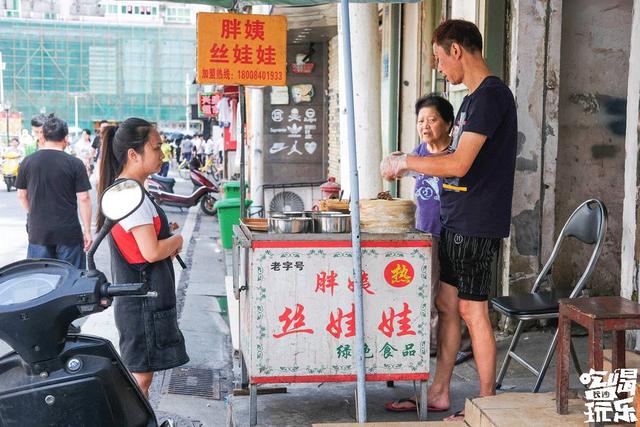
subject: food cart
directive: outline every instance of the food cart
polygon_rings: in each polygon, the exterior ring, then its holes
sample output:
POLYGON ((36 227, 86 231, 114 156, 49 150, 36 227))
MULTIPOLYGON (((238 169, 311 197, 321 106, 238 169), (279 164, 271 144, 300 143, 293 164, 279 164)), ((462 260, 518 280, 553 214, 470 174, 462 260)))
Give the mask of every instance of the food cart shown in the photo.
MULTIPOLYGON (((243 383, 249 383, 251 424, 257 421, 257 385, 275 383, 356 382, 353 259, 351 233, 303 234, 280 234, 252 232, 243 224, 234 227, 234 290, 240 306, 240 351, 244 366, 243 383)), ((426 400, 426 382, 429 376, 429 336, 431 265, 431 241, 429 235, 415 232, 398 234, 362 234, 362 279, 366 372, 367 381, 415 380, 421 383, 422 397, 426 400)))

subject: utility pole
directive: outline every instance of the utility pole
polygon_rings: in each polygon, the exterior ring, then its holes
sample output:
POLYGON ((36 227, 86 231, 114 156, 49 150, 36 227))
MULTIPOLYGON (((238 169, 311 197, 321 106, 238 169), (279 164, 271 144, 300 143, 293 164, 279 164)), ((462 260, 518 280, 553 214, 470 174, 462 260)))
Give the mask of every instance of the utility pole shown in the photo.
POLYGON ((70 93, 74 98, 74 125, 77 130, 79 127, 79 115, 78 102, 78 98, 82 98, 86 95, 83 93, 70 93))
POLYGON ((0 54, 0 104, 2 109, 4 109, 6 116, 6 125, 7 147, 9 144, 9 109, 5 103, 4 92, 4 72, 6 65, 3 60, 1 51, 0 54))
POLYGON ((79 120, 78 113, 78 99, 79 95, 75 94, 74 97, 74 125, 77 130, 78 126, 78 122, 79 120))
POLYGON ((3 61, 2 54, 0 51, 0 105, 4 106, 4 72, 6 65, 3 61))
POLYGON ((186 128, 187 134, 190 129, 190 109, 189 88, 190 86, 189 73, 186 73, 185 84, 185 90, 186 88, 185 97, 185 108, 186 128))
POLYGON ((6 138, 7 146, 9 146, 10 142, 10 133, 9 129, 10 123, 9 117, 11 106, 11 102, 7 99, 3 105, 3 108, 5 112, 6 118, 6 138))

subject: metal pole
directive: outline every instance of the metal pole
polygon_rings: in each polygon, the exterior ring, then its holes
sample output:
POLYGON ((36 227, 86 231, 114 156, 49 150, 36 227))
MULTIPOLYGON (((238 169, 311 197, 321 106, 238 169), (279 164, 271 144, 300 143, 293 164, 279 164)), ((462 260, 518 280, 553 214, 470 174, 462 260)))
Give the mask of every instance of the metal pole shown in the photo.
POLYGON ((185 86, 186 91, 185 94, 185 116, 186 120, 185 131, 189 132, 190 128, 190 110, 189 89, 190 83, 189 79, 189 75, 190 74, 186 73, 185 86))
POLYGON ((1 104, 3 109, 4 107, 4 78, 3 73, 5 68, 5 64, 3 61, 2 54, 0 51, 0 106, 1 104))
MULTIPOLYGON (((398 150, 399 122, 400 78, 402 24, 401 26, 402 13, 400 4, 389 4, 391 27, 390 31, 389 64, 389 96, 387 104, 389 109, 389 128, 387 146, 388 152, 390 153, 398 150)), ((398 181, 394 180, 389 183, 389 189, 392 196, 397 198, 398 192, 398 181)))
POLYGON ((352 241, 354 280, 355 318, 356 333, 355 342, 355 351, 357 382, 357 400, 358 422, 362 424, 367 422, 366 399, 366 377, 364 346, 364 326, 362 282, 360 228, 359 195, 359 188, 355 131, 355 118, 351 51, 349 5, 348 0, 341 0, 341 20, 343 40, 343 50, 347 115, 348 119, 348 131, 349 161, 351 172, 350 186, 351 198, 350 208, 352 223, 352 241))
POLYGON ((5 110, 6 114, 6 127, 7 137, 6 135, 7 146, 9 146, 10 142, 9 122, 9 114, 10 108, 6 108, 5 110))
POLYGON ((246 217, 246 212, 245 202, 246 198, 245 183, 245 134, 246 112, 245 87, 240 84, 239 89, 240 117, 239 117, 241 129, 241 137, 238 143, 240 146, 240 217, 242 218, 246 217))
POLYGON ((75 94, 74 97, 74 125, 76 129, 77 130, 79 126, 78 125, 79 118, 78 115, 78 99, 79 95, 75 94))

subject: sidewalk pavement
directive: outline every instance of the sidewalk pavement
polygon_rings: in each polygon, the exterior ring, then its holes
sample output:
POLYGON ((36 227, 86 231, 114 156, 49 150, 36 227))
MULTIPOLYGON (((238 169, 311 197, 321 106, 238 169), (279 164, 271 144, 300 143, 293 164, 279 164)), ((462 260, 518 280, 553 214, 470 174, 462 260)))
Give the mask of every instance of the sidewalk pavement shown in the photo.
MULTIPOLYGON (((356 421, 355 383, 317 383, 315 384, 277 384, 260 386, 259 388, 287 387, 287 394, 274 394, 258 395, 258 426, 309 426, 322 423, 344 423, 356 421)), ((384 409, 384 403, 414 395, 418 385, 411 382, 396 382, 393 387, 387 387, 386 382, 368 382, 367 387, 367 413, 369 422, 414 422, 418 419, 416 412, 392 413, 384 409)), ((429 412, 427 421, 437 421, 464 408, 465 399, 477 396, 478 386, 476 366, 473 359, 455 367, 451 384, 451 407, 445 412, 429 412)), ((537 367, 541 365, 554 331, 545 331, 535 331, 523 334, 518 349, 530 363, 537 367)), ((530 392, 536 380, 527 369, 512 361, 500 393, 513 392, 530 392)), ((233 396, 229 398, 230 412, 230 426, 249 426, 249 396, 233 396)), ((586 367, 587 353, 587 339, 582 337, 573 339, 582 367, 586 367)), ((555 358, 547 371, 541 392, 553 391, 555 386, 555 358)), ((499 369, 512 337, 498 337, 497 369, 499 369)), ((577 376, 572 373, 571 388, 581 388, 577 376)), ((432 375, 435 369, 435 358, 430 361, 432 375)))
POLYGON ((183 257, 189 268, 180 275, 177 288, 179 317, 179 324, 185 338, 190 361, 187 365, 167 371, 155 376, 150 395, 150 399, 160 419, 168 415, 177 421, 177 426, 225 426, 226 396, 233 389, 232 354, 229 328, 226 319, 226 292, 224 283, 225 273, 224 255, 218 244, 219 234, 217 218, 203 215, 194 207, 197 213, 192 224, 192 233, 186 228, 190 226, 188 218, 183 233, 191 235, 183 257))

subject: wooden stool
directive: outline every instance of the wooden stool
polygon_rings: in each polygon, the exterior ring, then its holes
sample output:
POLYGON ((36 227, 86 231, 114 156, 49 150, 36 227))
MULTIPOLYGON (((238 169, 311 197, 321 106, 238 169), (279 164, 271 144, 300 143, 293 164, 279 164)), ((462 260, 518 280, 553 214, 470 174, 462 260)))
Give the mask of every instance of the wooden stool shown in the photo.
POLYGON ((589 334, 589 367, 595 370, 602 370, 603 360, 602 333, 608 331, 614 331, 612 359, 612 370, 623 368, 625 364, 625 330, 640 329, 640 305, 627 299, 619 297, 593 297, 589 298, 565 299, 559 300, 558 341, 556 389, 556 399, 557 413, 563 415, 568 413, 569 365, 571 320, 586 328, 589 334))

